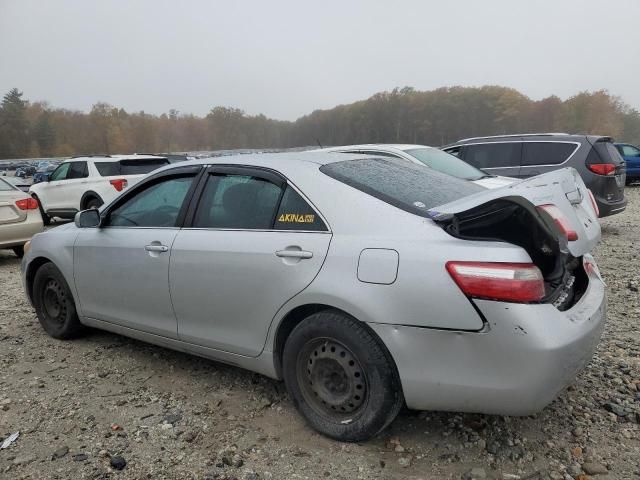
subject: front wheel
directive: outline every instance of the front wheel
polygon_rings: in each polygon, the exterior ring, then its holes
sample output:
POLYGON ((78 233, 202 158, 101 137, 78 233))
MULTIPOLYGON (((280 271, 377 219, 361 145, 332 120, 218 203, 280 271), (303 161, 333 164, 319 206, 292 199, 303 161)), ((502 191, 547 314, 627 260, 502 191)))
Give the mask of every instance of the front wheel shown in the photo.
POLYGON ((12 249, 14 253, 18 258, 22 258, 24 255, 24 246, 20 245, 22 246, 17 246, 12 248, 12 249))
POLYGON ((46 263, 39 268, 35 275, 33 286, 33 301, 38 318, 45 331, 51 336, 58 339, 68 339, 76 336, 83 330, 77 315, 74 301, 68 285, 61 272, 51 263, 46 263))
POLYGON ((296 407, 312 427, 327 436, 342 441, 356 442, 371 438, 388 426, 396 417, 404 402, 400 384, 393 362, 381 342, 361 323, 353 318, 336 311, 322 311, 308 317, 295 327, 286 342, 282 361, 285 384, 296 407))

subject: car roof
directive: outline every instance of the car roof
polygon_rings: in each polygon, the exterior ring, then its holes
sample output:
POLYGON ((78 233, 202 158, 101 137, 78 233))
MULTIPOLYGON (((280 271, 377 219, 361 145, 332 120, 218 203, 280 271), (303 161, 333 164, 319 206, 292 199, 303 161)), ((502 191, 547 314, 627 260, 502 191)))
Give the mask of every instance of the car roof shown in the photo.
POLYGON ((588 140, 591 144, 600 141, 614 141, 610 136, 560 133, 528 133, 526 134, 514 134, 490 136, 465 138, 444 146, 441 148, 445 148, 453 146, 474 143, 510 142, 527 141, 563 141, 584 142, 588 140))
MULTIPOLYGON (((175 169, 195 165, 243 165, 274 169, 280 171, 289 171, 297 169, 307 169, 311 167, 316 168, 323 165, 344 161, 353 160, 361 160, 367 157, 361 154, 352 154, 317 150, 313 151, 281 152, 273 153, 236 154, 219 157, 212 157, 202 158, 171 164, 160 168, 156 171, 175 169)), ((376 157, 373 154, 369 157, 376 157)))
POLYGON ((425 145, 413 144, 358 144, 354 145, 349 145, 330 147, 313 151, 339 151, 345 149, 385 150, 395 150, 404 151, 423 148, 435 148, 430 146, 425 145))
POLYGON ((65 163, 73 161, 94 161, 98 160, 102 162, 115 162, 123 160, 140 159, 166 159, 166 157, 160 155, 146 154, 131 154, 129 155, 89 155, 73 157, 65 160, 61 163, 65 163))

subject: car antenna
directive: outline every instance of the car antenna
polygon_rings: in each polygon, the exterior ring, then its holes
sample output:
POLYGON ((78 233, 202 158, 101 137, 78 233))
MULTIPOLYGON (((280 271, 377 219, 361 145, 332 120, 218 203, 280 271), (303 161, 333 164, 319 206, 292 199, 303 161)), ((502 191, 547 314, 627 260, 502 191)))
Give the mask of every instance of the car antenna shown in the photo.
POLYGON ((316 141, 319 146, 321 149, 324 148, 320 142, 318 138, 316 138, 316 141))

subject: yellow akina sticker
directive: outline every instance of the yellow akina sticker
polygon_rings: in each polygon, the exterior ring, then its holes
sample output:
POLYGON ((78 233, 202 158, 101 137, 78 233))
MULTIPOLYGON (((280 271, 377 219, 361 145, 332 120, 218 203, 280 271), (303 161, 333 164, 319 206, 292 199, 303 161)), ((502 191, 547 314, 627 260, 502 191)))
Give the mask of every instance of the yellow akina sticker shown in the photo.
POLYGON ((304 214, 306 215, 291 213, 286 214, 281 214, 278 218, 278 222, 295 223, 313 223, 315 220, 315 214, 304 214))

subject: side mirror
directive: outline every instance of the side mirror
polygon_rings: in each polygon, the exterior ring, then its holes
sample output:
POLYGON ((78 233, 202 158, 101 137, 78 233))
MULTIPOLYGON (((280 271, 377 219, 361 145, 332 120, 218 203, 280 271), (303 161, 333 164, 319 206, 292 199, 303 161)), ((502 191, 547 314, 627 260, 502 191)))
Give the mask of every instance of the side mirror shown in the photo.
POLYGON ((78 212, 75 216, 74 221, 76 227, 81 228, 95 228, 100 226, 101 219, 99 211, 96 209, 89 209, 78 212))

